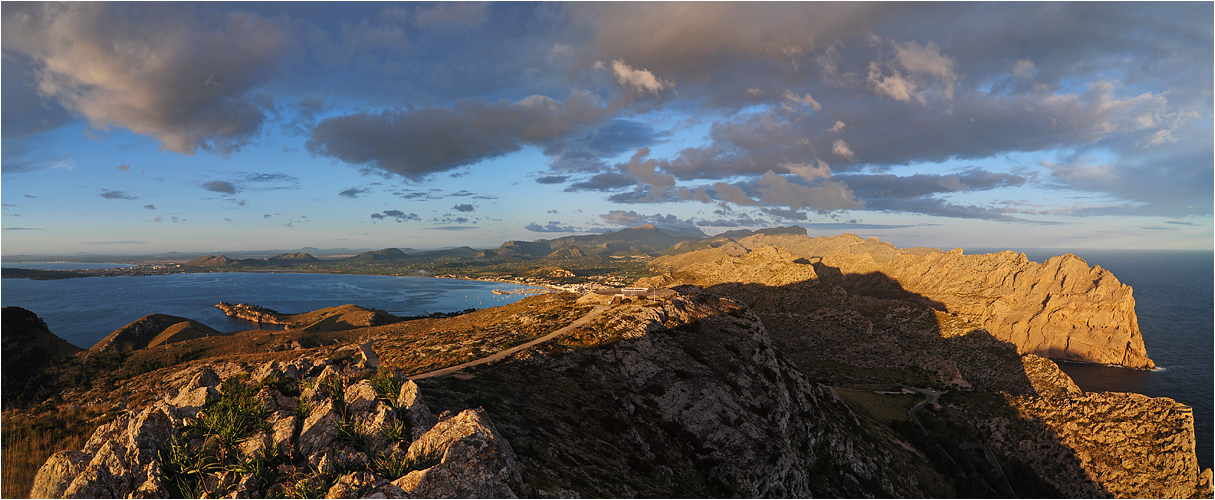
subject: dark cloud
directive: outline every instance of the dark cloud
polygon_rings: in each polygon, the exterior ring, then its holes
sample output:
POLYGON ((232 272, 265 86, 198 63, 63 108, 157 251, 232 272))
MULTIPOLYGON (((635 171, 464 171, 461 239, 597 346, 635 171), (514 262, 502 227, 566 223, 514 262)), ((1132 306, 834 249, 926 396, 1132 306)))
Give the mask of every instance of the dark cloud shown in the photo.
POLYGON ((379 213, 375 213, 371 214, 371 218, 376 220, 385 219, 386 217, 390 217, 394 219, 399 223, 409 221, 419 221, 421 220, 420 216, 415 213, 406 213, 402 211, 393 209, 395 210, 386 210, 379 213))
POLYGON ((682 219, 672 214, 654 214, 650 215, 638 213, 634 211, 614 210, 608 213, 599 215, 599 218, 609 224, 630 227, 647 224, 652 224, 661 229, 689 234, 703 234, 696 228, 697 224, 691 220, 682 219))
POLYGON ((799 225, 807 229, 830 231, 865 230, 904 229, 905 228, 921 226, 939 226, 939 224, 917 224, 913 225, 895 224, 870 224, 855 222, 844 222, 812 223, 799 223, 799 225))
POLYGON ((240 190, 239 187, 229 182, 216 180, 217 181, 209 181, 202 184, 203 188, 209 191, 228 194, 234 194, 240 190))
POLYGON ((158 208, 153 204, 146 204, 143 208, 150 210, 155 210, 158 208))
POLYGON ((368 190, 363 188, 350 188, 340 192, 339 195, 340 196, 353 199, 354 198, 358 198, 359 195, 368 192, 368 190))
POLYGON ((788 210, 776 208, 763 208, 764 212, 779 218, 800 221, 804 221, 808 219, 808 216, 803 212, 792 210, 788 210))
POLYGON ((37 90, 37 70, 39 65, 31 58, 16 52, 5 51, 4 56, 0 61, 0 70, 4 75, 2 82, 2 88, 5 104, 0 110, 0 129, 4 138, 9 139, 16 137, 39 134, 63 126, 71 120, 71 114, 54 100, 41 96, 37 90))
POLYGON ((1166 221, 1167 224, 1171 224, 1178 225, 1194 227, 1200 227, 1201 225, 1192 222, 1184 221, 1166 221))
POLYGON ((15 227, 5 227, 1 230, 8 231, 21 231, 40 230, 44 230, 41 228, 15 227))
POLYGON ((567 225, 563 225, 557 221, 551 221, 547 224, 543 226, 533 222, 523 227, 525 229, 533 232, 550 233, 580 233, 585 232, 584 228, 567 225))
POLYGON ((461 212, 471 212, 475 211, 475 207, 470 204, 457 204, 452 208, 461 212))
POLYGON ((277 182, 298 183, 299 179, 297 177, 283 173, 261 173, 253 172, 245 174, 242 180, 246 182, 277 182))
POLYGON ((130 165, 126 164, 121 164, 116 168, 120 171, 127 171, 131 168, 130 165))
POLYGON ((478 100, 464 99, 449 108, 440 107, 422 108, 375 113, 363 112, 328 118, 318 124, 307 143, 308 150, 314 155, 331 157, 350 164, 378 169, 412 179, 419 179, 431 174, 447 171, 520 150, 525 144, 541 144, 601 119, 606 111, 594 96, 574 91, 562 103, 544 96, 534 95, 513 103, 502 101, 488 104, 478 100))
POLYGON ((560 184, 566 182, 570 177, 566 175, 551 175, 549 176, 543 176, 536 179, 536 182, 540 184, 560 184))
POLYGON ((239 11, 223 12, 204 6, 108 4, 87 3, 83 4, 27 4, 4 9, 3 37, 6 54, 10 51, 32 59, 40 74, 38 94, 54 99, 60 106, 85 118, 96 128, 116 126, 156 138, 167 150, 191 154, 201 149, 229 154, 258 135, 264 121, 265 95, 256 93, 255 86, 267 80, 280 52, 288 45, 288 36, 278 21, 239 11))
POLYGON ((131 194, 121 191, 116 190, 102 189, 100 196, 107 199, 112 199, 133 200, 138 198, 131 194))
POLYGON ((714 220, 697 220, 696 225, 703 227, 770 227, 772 224, 766 220, 759 218, 753 218, 749 216, 735 217, 737 218, 725 219, 721 218, 714 220))
POLYGON ((477 226, 436 226, 432 227, 428 227, 423 229, 433 230, 454 231, 459 231, 477 229, 477 226))

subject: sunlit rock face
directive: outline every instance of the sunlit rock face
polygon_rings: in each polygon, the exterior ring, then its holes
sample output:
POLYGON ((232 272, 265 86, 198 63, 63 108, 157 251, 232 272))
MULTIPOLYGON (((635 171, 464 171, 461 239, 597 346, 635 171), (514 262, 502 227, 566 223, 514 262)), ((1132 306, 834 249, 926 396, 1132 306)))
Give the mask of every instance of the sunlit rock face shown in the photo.
MULTIPOLYGON (((821 275, 848 284, 871 286, 875 272, 890 278, 903 290, 940 303, 946 310, 975 322, 998 339, 1012 343, 1019 351, 1056 359, 1107 364, 1143 369, 1156 368, 1148 357, 1138 325, 1131 288, 1119 282, 1112 273, 1069 254, 1038 263, 1030 261, 1022 254, 1007 252, 979 255, 964 255, 960 248, 949 252, 920 248, 901 250, 888 243, 847 234, 832 237, 780 236, 756 235, 738 241, 752 251, 774 246, 786 250, 794 257, 813 260, 821 275), (833 270, 830 277, 821 270, 833 270)), ((713 275, 701 269, 699 275, 713 275)))

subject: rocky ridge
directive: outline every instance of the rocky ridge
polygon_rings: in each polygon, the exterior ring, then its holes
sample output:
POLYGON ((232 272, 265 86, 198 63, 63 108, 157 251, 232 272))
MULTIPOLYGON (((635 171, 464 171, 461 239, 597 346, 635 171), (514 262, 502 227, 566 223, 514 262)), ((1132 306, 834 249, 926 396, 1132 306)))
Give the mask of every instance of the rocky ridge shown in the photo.
MULTIPOLYGON (((1020 351, 1053 358, 1147 369, 1156 367, 1147 356, 1135 313, 1132 291, 1109 272, 1069 254, 1040 263, 1029 261, 1024 255, 1011 252, 965 256, 959 248, 948 253, 924 249, 899 250, 890 244, 849 234, 827 237, 758 234, 739 240, 737 244, 752 252, 770 247, 788 251, 788 255, 811 264, 825 280, 849 289, 863 288, 866 293, 882 292, 879 288, 916 295, 939 304, 941 309, 971 320, 997 338, 1015 344, 1020 351)), ((669 275, 658 282, 668 283, 687 282, 705 285, 746 281, 730 277, 741 268, 749 267, 737 256, 715 248, 655 259, 652 267, 669 275), (673 278, 672 271, 682 273, 684 282, 673 278), (686 264, 715 257, 710 263, 686 264)), ((798 274, 776 269, 761 282, 774 286, 798 279, 798 274)), ((790 262, 789 256, 772 256, 770 262, 790 262)))
POLYGON ((521 482, 517 461, 508 443, 501 439, 484 409, 473 409, 433 416, 413 382, 398 383, 394 393, 385 394, 370 380, 341 374, 329 360, 300 359, 291 363, 274 362, 247 368, 248 385, 233 378, 224 383, 210 365, 197 365, 176 374, 173 378, 189 382, 142 409, 131 411, 97 430, 82 450, 63 451, 53 455, 39 471, 30 494, 34 498, 164 498, 204 494, 209 497, 248 498, 279 496, 345 498, 365 496, 387 498, 515 497, 521 482), (191 435, 190 430, 209 423, 208 415, 230 415, 226 403, 243 397, 248 414, 263 417, 237 439, 226 439, 220 434, 191 435))

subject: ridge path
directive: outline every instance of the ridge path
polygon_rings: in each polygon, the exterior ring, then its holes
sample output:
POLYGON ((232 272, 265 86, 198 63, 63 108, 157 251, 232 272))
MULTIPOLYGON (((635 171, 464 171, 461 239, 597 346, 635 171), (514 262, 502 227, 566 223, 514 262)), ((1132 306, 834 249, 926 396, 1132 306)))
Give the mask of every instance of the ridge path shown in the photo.
POLYGON ((500 360, 522 350, 529 348, 570 332, 574 329, 584 325, 610 307, 600 304, 585 315, 566 326, 540 338, 528 342, 493 354, 487 357, 441 369, 406 377, 409 380, 416 380, 452 374, 464 369, 500 360))

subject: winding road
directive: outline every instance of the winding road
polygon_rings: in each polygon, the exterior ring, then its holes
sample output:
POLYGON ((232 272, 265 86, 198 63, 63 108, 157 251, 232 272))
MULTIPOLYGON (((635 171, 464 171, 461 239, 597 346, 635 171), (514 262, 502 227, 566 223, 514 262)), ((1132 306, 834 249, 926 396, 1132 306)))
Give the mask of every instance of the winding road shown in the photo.
POLYGON ((610 307, 606 305, 599 305, 585 315, 566 326, 540 338, 528 342, 493 354, 487 357, 441 369, 410 376, 406 379, 416 380, 448 375, 464 369, 500 360, 514 354, 570 332, 576 328, 583 326, 610 307))

